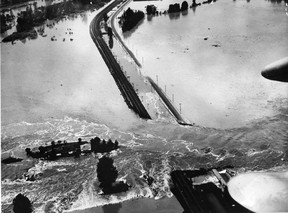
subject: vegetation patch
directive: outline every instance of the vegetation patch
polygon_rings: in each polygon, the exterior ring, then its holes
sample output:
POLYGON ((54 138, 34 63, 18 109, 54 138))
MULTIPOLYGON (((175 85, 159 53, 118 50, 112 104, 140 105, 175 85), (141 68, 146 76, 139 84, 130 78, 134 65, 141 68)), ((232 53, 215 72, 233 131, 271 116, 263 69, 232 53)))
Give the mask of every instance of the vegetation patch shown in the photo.
POLYGON ((27 6, 26 10, 21 12, 17 14, 17 17, 7 14, 1 14, 1 34, 11 28, 11 22, 16 18, 16 28, 17 32, 15 32, 7 37, 3 39, 3 42, 7 42, 24 39, 30 37, 35 38, 35 32, 34 27, 40 26, 44 24, 48 20, 60 20, 65 17, 75 14, 80 13, 85 11, 97 9, 105 5, 106 2, 109 2, 109 0, 73 0, 69 1, 66 1, 46 6, 37 7, 37 4, 27 6))
POLYGON ((169 6, 168 13, 173 13, 182 11, 186 11, 188 9, 188 5, 187 1, 183 1, 181 5, 181 6, 180 8, 180 4, 176 3, 174 4, 170 4, 169 6))
POLYGON ((110 194, 122 192, 126 191, 129 189, 129 185, 128 185, 122 181, 118 181, 118 183, 116 180, 118 176, 118 172, 116 168, 113 164, 113 159, 105 156, 103 156, 103 157, 99 159, 99 161, 97 165, 97 174, 98 180, 100 183, 99 187, 101 188, 104 194, 110 194))
POLYGON ((144 12, 143 12, 139 10, 135 11, 133 10, 129 7, 123 14, 120 18, 119 23, 121 26, 123 32, 129 31, 130 30, 136 26, 144 17, 144 12))
POLYGON ((28 37, 31 39, 35 39, 39 36, 38 35, 35 29, 31 30, 27 32, 15 32, 12 34, 6 37, 1 41, 4 42, 14 42, 16 40, 20 40, 24 39, 28 37))

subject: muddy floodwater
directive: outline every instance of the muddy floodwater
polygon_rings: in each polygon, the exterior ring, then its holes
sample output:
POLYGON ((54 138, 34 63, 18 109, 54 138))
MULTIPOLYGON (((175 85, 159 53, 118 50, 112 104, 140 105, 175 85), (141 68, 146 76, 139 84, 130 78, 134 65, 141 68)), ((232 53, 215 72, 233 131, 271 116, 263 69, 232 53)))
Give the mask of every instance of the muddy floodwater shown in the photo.
POLYGON ((65 19, 57 22, 49 21, 44 28, 44 33, 45 37, 40 36, 35 40, 26 39, 21 41, 17 41, 15 45, 8 43, 1 43, 2 57, 2 70, 1 74, 2 80, 2 124, 24 121, 35 121, 47 118, 53 118, 58 116, 78 114, 78 112, 80 117, 85 115, 92 119, 96 119, 103 123, 109 123, 114 126, 125 126, 137 118, 126 106, 115 83, 90 36, 89 31, 89 24, 96 13, 87 12, 83 14, 65 19))
MULTIPOLYGON (((1 164, 1 204, 3 212, 10 212, 13 198, 20 192, 32 201, 36 212, 61 212, 65 210, 77 212, 105 212, 109 211, 128 212, 130 206, 144 213, 147 205, 152 212, 173 210, 181 212, 181 208, 169 188, 170 172, 176 169, 186 169, 231 166, 238 174, 250 171, 287 171, 288 151, 288 84, 267 80, 261 76, 261 70, 269 63, 288 56, 288 23, 287 8, 283 0, 278 2, 261 0, 249 1, 219 0, 181 13, 151 17, 147 17, 130 33, 123 34, 116 23, 117 29, 124 42, 136 56, 143 67, 138 69, 129 56, 121 52, 120 45, 114 38, 112 51, 136 85, 144 85, 136 75, 150 76, 166 93, 183 117, 196 125, 191 127, 179 126, 167 113, 165 107, 158 108, 151 121, 142 120, 132 111, 128 109, 115 82, 89 34, 89 26, 97 11, 83 13, 64 18, 58 21, 49 21, 40 29, 43 34, 34 39, 27 39, 10 43, 1 43, 1 156, 22 157, 23 161, 11 164, 1 164), (100 195, 99 183, 96 172, 99 155, 82 156, 78 159, 66 158, 50 161, 27 158, 24 148, 49 144, 53 140, 75 141, 80 137, 87 141, 96 136, 105 139, 119 140, 120 150, 113 152, 111 156, 119 173, 118 180, 124 180, 132 186, 127 193, 109 196, 100 195), (36 180, 27 182, 23 176, 24 173, 33 174, 36 180), (155 180, 151 186, 147 184, 143 175, 150 175, 155 180), (105 204, 115 204, 113 206, 100 207, 105 204), (131 74, 135 68, 137 73, 131 74)), ((127 7, 144 10, 147 4, 155 4, 159 11, 167 10, 171 0, 131 2, 127 7)), ((152 91, 139 89, 142 98, 152 99, 144 104, 151 111, 158 96, 152 91)), ((12 12, 20 11, 24 8, 15 8, 12 12)))
MULTIPOLYGON (((189 10, 183 13, 164 15, 153 17, 146 17, 144 21, 140 23, 134 32, 120 33, 125 43, 131 48, 143 65, 142 74, 152 77, 156 82, 158 78, 159 85, 165 90, 172 101, 174 95, 174 104, 180 111, 180 104, 183 117, 187 118, 190 122, 205 126, 220 128, 240 127, 254 120, 275 114, 274 108, 280 105, 281 100, 287 100, 288 94, 288 84, 269 81, 261 76, 261 71, 266 65, 284 57, 288 55, 288 41, 287 37, 288 31, 288 18, 284 2, 279 4, 268 1, 252 1, 248 2, 243 1, 217 1, 212 4, 205 4, 189 10)), ((176 1, 153 1, 151 2, 134 2, 126 6, 135 9, 145 10, 145 6, 149 4, 155 4, 160 12, 168 9, 167 3, 173 3, 176 1)))

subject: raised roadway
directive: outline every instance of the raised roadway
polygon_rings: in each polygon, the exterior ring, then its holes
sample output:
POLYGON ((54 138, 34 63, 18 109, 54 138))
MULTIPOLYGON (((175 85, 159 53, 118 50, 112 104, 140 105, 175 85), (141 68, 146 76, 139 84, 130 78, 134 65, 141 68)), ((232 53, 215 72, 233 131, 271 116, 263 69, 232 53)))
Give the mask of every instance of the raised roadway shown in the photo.
POLYGON ((177 122, 181 125, 194 126, 190 123, 187 123, 182 117, 180 114, 170 101, 162 90, 150 77, 146 77, 146 78, 150 83, 151 85, 158 94, 159 96, 162 100, 171 113, 176 119, 177 122))
POLYGON ((124 49, 130 56, 134 61, 138 67, 142 67, 141 64, 135 56, 131 50, 129 50, 129 49, 125 44, 120 36, 117 31, 114 24, 115 22, 115 18, 124 7, 132 1, 133 0, 128 0, 120 6, 116 12, 112 15, 110 20, 111 22, 111 27, 113 31, 114 35, 121 44, 124 49))
POLYGON ((140 100, 133 87, 127 79, 122 70, 120 66, 114 57, 112 53, 102 37, 101 27, 100 25, 103 18, 105 14, 106 14, 115 7, 123 1, 120 0, 115 0, 100 11, 94 18, 90 24, 90 35, 106 64, 118 87, 127 105, 131 109, 143 119, 151 119, 151 118, 147 111, 140 100))

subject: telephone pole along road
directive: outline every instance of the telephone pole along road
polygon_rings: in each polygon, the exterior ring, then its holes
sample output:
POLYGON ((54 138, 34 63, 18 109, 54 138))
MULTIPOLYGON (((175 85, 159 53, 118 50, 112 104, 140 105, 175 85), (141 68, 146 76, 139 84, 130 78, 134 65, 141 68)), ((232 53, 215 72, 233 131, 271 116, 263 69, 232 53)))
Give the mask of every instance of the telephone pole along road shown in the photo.
POLYGON ((162 100, 166 106, 169 110, 171 114, 175 117, 177 122, 181 125, 188 126, 193 126, 193 124, 189 123, 188 123, 184 120, 180 114, 170 101, 162 90, 150 77, 146 77, 146 78, 150 83, 151 85, 158 94, 159 96, 162 100))
POLYGON ((113 14, 109 20, 111 25, 112 30, 114 35, 121 44, 124 49, 130 56, 134 61, 137 66, 141 68, 142 66, 141 64, 131 50, 127 47, 118 33, 116 29, 114 24, 115 20, 115 18, 127 4, 128 4, 133 0, 128 0, 120 6, 117 11, 113 14))
POLYGON ((100 24, 103 19, 104 15, 106 14, 115 7, 123 1, 119 0, 116 0, 107 6, 95 16, 90 25, 90 35, 106 64, 118 87, 127 105, 131 109, 143 119, 151 119, 151 118, 147 111, 140 100, 133 87, 127 79, 122 70, 120 66, 114 57, 112 53, 102 37, 102 34, 100 24))

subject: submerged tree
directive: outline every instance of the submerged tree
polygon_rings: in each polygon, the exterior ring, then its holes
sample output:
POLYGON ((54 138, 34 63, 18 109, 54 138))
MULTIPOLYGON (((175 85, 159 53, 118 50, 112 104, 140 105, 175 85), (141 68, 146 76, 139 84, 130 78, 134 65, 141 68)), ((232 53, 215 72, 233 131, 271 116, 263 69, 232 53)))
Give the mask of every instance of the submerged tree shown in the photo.
POLYGON ((186 11, 188 9, 188 5, 187 1, 183 1, 181 5, 181 11, 186 11))
POLYGON ((120 18, 120 22, 123 33, 124 32, 128 31, 135 27, 144 17, 144 12, 140 11, 141 10, 135 11, 134 11, 129 7, 123 14, 120 18))
MULTIPOLYGON (((98 153, 111 152, 111 151, 119 148, 119 144, 117 140, 116 140, 114 144, 110 138, 106 143, 106 140, 103 139, 101 142, 101 139, 99 137, 95 137, 90 140, 91 147, 91 151, 95 153, 98 153)), ((109 43, 112 39, 112 45, 113 45, 113 41, 112 38, 110 38, 109 43)))
POLYGON ((14 213, 29 213, 33 212, 32 204, 31 203, 29 199, 25 196, 20 193, 13 199, 13 209, 14 213))
POLYGON ((104 191, 103 189, 111 188, 113 183, 116 181, 118 174, 118 172, 113 164, 114 160, 108 157, 104 156, 103 157, 99 159, 99 161, 97 165, 97 176, 100 183, 99 187, 104 191))
POLYGON ((146 7, 146 11, 147 15, 155 15, 157 12, 157 7, 154 5, 147 5, 146 7))
POLYGON ((118 172, 113 164, 113 159, 105 156, 98 160, 99 161, 97 165, 97 176, 100 183, 99 187, 101 188, 105 195, 106 194, 118 193, 126 191, 131 187, 123 181, 116 181, 118 174, 118 172))
POLYGON ((170 4, 168 9, 168 13, 171 13, 180 12, 180 4, 176 3, 174 4, 170 4))

